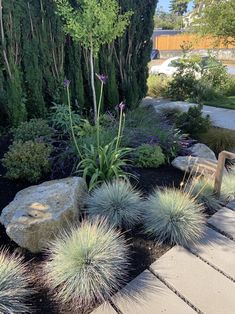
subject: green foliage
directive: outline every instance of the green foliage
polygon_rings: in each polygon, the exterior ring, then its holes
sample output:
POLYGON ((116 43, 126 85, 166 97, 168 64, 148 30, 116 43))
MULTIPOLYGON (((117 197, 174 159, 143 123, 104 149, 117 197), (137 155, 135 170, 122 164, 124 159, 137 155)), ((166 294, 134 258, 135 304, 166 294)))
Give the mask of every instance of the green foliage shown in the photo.
POLYGON ((52 147, 43 143, 30 141, 25 142, 19 141, 14 143, 9 147, 9 151, 3 156, 2 163, 7 170, 6 177, 10 179, 20 179, 28 181, 33 183, 38 181, 44 175, 48 173, 50 169, 49 157, 52 151, 52 147))
MULTIPOLYGON (((86 50, 82 48, 80 44, 73 41, 70 36, 64 34, 60 17, 56 14, 54 1, 43 0, 27 1, 3 0, 3 26, 5 38, 5 44, 1 46, 6 48, 6 54, 10 67, 9 73, 3 54, 3 48, 0 52, 0 124, 4 126, 16 126, 27 119, 44 117, 47 110, 53 102, 58 103, 64 103, 64 92, 62 86, 62 82, 65 76, 71 81, 71 98, 73 104, 77 103, 79 107, 79 112, 90 113, 91 95, 88 75, 89 71, 88 67, 89 57, 86 50)), ((108 88, 104 94, 104 110, 114 109, 119 99, 126 99, 129 107, 135 107, 146 94, 146 80, 148 73, 147 66, 152 45, 151 38, 153 30, 153 17, 156 6, 156 0, 149 0, 147 5, 141 0, 120 0, 121 14, 125 16, 125 12, 134 11, 130 23, 123 37, 119 37, 116 41, 102 47, 96 63, 97 73, 106 73, 109 77, 108 88)))
POLYGON ((145 205, 146 211, 145 210, 144 230, 148 235, 161 243, 168 242, 172 245, 176 244, 184 246, 189 244, 191 242, 195 242, 202 236, 204 227, 206 221, 203 212, 203 206, 195 201, 191 196, 181 190, 165 188, 163 191, 157 190, 150 196, 145 205))
POLYGON ((56 299, 66 305, 74 311, 78 311, 81 306, 85 307, 96 302, 102 302, 111 297, 113 293, 117 291, 126 278, 128 263, 128 252, 126 243, 124 237, 104 220, 96 220, 91 222, 85 221, 77 228, 72 228, 69 232, 65 232, 58 236, 58 238, 52 242, 48 252, 49 256, 44 268, 45 272, 45 279, 49 287, 54 293, 56 299))
POLYGON ((188 112, 183 112, 177 116, 176 122, 176 126, 180 129, 185 133, 196 139, 200 136, 200 134, 204 133, 208 131, 211 125, 210 119, 209 116, 205 117, 202 116, 202 109, 200 105, 196 106, 193 106, 189 108, 188 112))
POLYGON ((135 151, 134 158, 134 164, 139 167, 146 168, 151 167, 156 168, 165 163, 165 157, 160 146, 157 145, 145 144, 140 145, 135 151))
POLYGON ((170 81, 170 79, 169 78, 155 75, 150 75, 147 80, 148 90, 147 95, 154 98, 163 97, 167 97, 168 95, 168 85, 170 81))
MULTIPOLYGON (((69 107, 67 105, 61 104, 54 104, 54 105, 51 109, 50 121, 53 127, 54 128, 59 131, 63 134, 70 134, 71 130, 70 129, 69 107)), ((72 110, 71 115, 72 113, 72 118, 74 126, 79 126, 81 122, 80 115, 76 113, 76 112, 72 110)))
POLYGON ((155 28, 159 28, 165 30, 177 30, 182 28, 183 21, 182 16, 176 14, 171 12, 166 12, 162 10, 161 9, 161 8, 157 10, 155 15, 154 18, 154 22, 155 28))
POLYGON ((232 85, 231 79, 228 74, 225 66, 215 58, 213 56, 209 55, 207 59, 203 59, 201 56, 197 55, 189 56, 185 55, 183 58, 178 61, 179 66, 171 81, 169 81, 168 86, 166 90, 168 97, 178 100, 189 100, 194 101, 200 103, 207 100, 215 99, 219 96, 227 94, 230 90, 232 85))
POLYGON ((83 173, 83 176, 85 179, 90 178, 89 185, 89 191, 95 187, 99 184, 105 181, 110 181, 115 178, 120 178, 127 179, 127 174, 124 170, 124 168, 127 164, 127 155, 131 150, 127 148, 115 148, 117 139, 115 139, 104 146, 95 147, 92 145, 83 147, 84 155, 77 167, 78 171, 83 173))
POLYGON ((215 127, 211 127, 206 133, 202 133, 199 137, 200 141, 208 146, 217 154, 224 150, 230 151, 231 150, 235 147, 235 132, 231 130, 218 128, 215 127))
POLYGON ((204 0, 204 6, 200 6, 200 3, 195 9, 195 13, 196 17, 193 24, 190 26, 196 31, 203 36, 213 35, 215 42, 215 46, 221 41, 227 44, 235 44, 235 4, 234 0, 218 1, 208 0, 204 0))
POLYGON ((170 3, 170 8, 171 12, 175 13, 174 14, 182 16, 183 15, 187 12, 188 5, 190 1, 191 0, 171 0, 170 3))
POLYGON ((116 180, 112 182, 103 183, 100 187, 96 188, 88 198, 86 202, 87 207, 87 211, 90 217, 101 216, 105 218, 112 225, 122 228, 131 228, 138 224, 141 220, 142 216, 143 208, 141 197, 139 192, 135 191, 131 185, 128 181, 120 180, 116 180))
POLYGON ((54 0, 57 6, 58 14, 61 16, 64 23, 65 32, 69 34, 77 41, 89 49, 92 49, 97 55, 102 45, 113 42, 113 40, 122 35, 129 23, 130 16, 132 15, 132 12, 127 12, 123 14, 119 13, 120 9, 117 0, 103 0, 99 1, 95 0, 84 0, 80 3, 77 2, 72 6, 68 0, 54 0))
POLYGON ((32 308, 31 310, 28 304, 27 304, 32 294, 32 290, 29 288, 30 278, 27 272, 27 268, 26 264, 23 264, 23 259, 15 254, 11 255, 5 250, 0 251, 0 312, 6 314, 32 313, 32 308))
POLYGON ((37 141, 43 140, 41 141, 49 142, 52 136, 53 132, 52 128, 50 128, 46 120, 40 119, 32 119, 28 122, 23 122, 16 128, 12 130, 14 141, 20 141, 24 142, 29 141, 37 141))
POLYGON ((191 182, 186 185, 185 190, 200 203, 202 203, 208 208, 216 211, 220 209, 221 207, 221 200, 219 200, 216 196, 214 192, 214 184, 213 180, 207 178, 201 177, 199 178, 193 178, 193 180, 191 180, 191 182))

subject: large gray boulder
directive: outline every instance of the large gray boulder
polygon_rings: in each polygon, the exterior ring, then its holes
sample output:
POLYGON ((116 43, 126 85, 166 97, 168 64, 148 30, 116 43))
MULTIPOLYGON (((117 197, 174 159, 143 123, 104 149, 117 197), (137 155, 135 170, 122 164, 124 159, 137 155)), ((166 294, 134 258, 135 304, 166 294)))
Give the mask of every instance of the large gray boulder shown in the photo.
POLYGON ((203 158, 207 160, 212 160, 217 161, 217 159, 214 152, 206 145, 201 143, 197 143, 197 144, 192 145, 192 147, 190 147, 190 151, 191 151, 193 156, 203 158))
POLYGON ((71 177, 69 178, 45 182, 39 185, 29 187, 17 193, 13 201, 8 206, 4 208, 0 217, 0 222, 5 226, 8 236, 20 246, 29 250, 34 253, 42 251, 47 245, 48 241, 52 240, 58 232, 67 227, 69 223, 71 223, 78 219, 80 211, 83 207, 85 197, 87 193, 87 187, 85 181, 79 177, 71 177))
POLYGON ((208 175, 212 177, 214 177, 216 171, 217 163, 217 159, 213 151, 207 146, 204 144, 198 143, 190 147, 191 155, 192 156, 179 156, 175 158, 172 162, 172 165, 176 168, 185 172, 190 172, 193 174, 201 174, 208 175))
POLYGON ((191 172, 192 174, 196 174, 201 175, 199 174, 208 175, 211 177, 214 177, 216 171, 217 163, 216 161, 210 159, 206 159, 197 157, 187 156, 180 156, 175 158, 172 162, 172 166, 184 172, 191 172))

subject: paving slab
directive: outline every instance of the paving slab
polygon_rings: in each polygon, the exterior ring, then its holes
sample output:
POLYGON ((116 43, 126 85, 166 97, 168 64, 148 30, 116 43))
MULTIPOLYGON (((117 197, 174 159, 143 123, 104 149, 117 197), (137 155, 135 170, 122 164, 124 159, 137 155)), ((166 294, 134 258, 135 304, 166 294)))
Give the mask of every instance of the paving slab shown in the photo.
POLYGON ((162 313, 173 314, 195 314, 196 312, 188 305, 157 278, 150 272, 146 270, 136 278, 123 289, 115 295, 112 299, 113 302, 122 313, 123 314, 158 314, 162 313))
POLYGON ((164 254, 161 258, 151 265, 152 270, 183 296, 192 304, 203 313, 210 314, 230 314, 235 313, 235 283, 188 251, 182 247, 176 246, 164 254))
MULTIPOLYGON (((202 112, 203 116, 211 115, 210 116, 213 125, 218 127, 230 129, 231 130, 235 130, 235 110, 227 109, 223 108, 219 108, 211 106, 203 106, 202 112)), ((153 105, 156 110, 158 111, 162 109, 163 108, 178 108, 185 112, 186 111, 191 107, 196 105, 198 105, 194 103, 190 103, 182 101, 172 101, 168 99, 146 97, 146 98, 143 99, 142 104, 145 105, 153 105)))
POLYGON ((219 230, 230 236, 231 238, 235 240, 235 211, 232 210, 225 207, 224 207, 221 209, 208 220, 208 223, 215 227, 219 230))
POLYGON ((91 314, 117 314, 117 313, 110 304, 111 303, 106 302, 104 303, 92 312, 91 314))
POLYGON ((206 228, 205 233, 203 237, 199 243, 189 245, 189 250, 199 256, 211 265, 215 267, 234 280, 235 280, 235 242, 226 237, 210 228, 206 228))
POLYGON ((235 211, 235 200, 232 201, 225 206, 230 209, 235 211))

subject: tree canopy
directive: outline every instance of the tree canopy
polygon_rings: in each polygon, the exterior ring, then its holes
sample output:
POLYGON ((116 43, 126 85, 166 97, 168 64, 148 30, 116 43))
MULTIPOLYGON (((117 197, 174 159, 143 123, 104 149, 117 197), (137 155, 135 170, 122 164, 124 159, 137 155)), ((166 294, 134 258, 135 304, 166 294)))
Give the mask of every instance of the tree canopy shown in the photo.
POLYGON ((171 0, 170 5, 170 10, 171 12, 181 16, 187 12, 188 5, 190 1, 191 0, 171 0))
POLYGON ((197 0, 196 3, 195 14, 194 12, 195 17, 192 24, 194 30, 204 36, 209 35, 214 37, 216 43, 222 42, 226 44, 235 44, 235 0, 197 0))

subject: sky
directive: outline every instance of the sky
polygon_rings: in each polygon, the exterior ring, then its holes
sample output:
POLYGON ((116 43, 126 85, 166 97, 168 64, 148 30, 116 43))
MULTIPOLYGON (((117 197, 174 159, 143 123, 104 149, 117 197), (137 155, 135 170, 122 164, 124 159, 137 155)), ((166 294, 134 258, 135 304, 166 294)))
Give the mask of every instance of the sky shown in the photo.
MULTIPOLYGON (((169 6, 170 0, 158 0, 158 7, 161 7, 159 6, 163 7, 164 11, 169 11, 169 6)), ((189 6, 189 11, 192 7, 192 3, 190 3, 189 6)))

